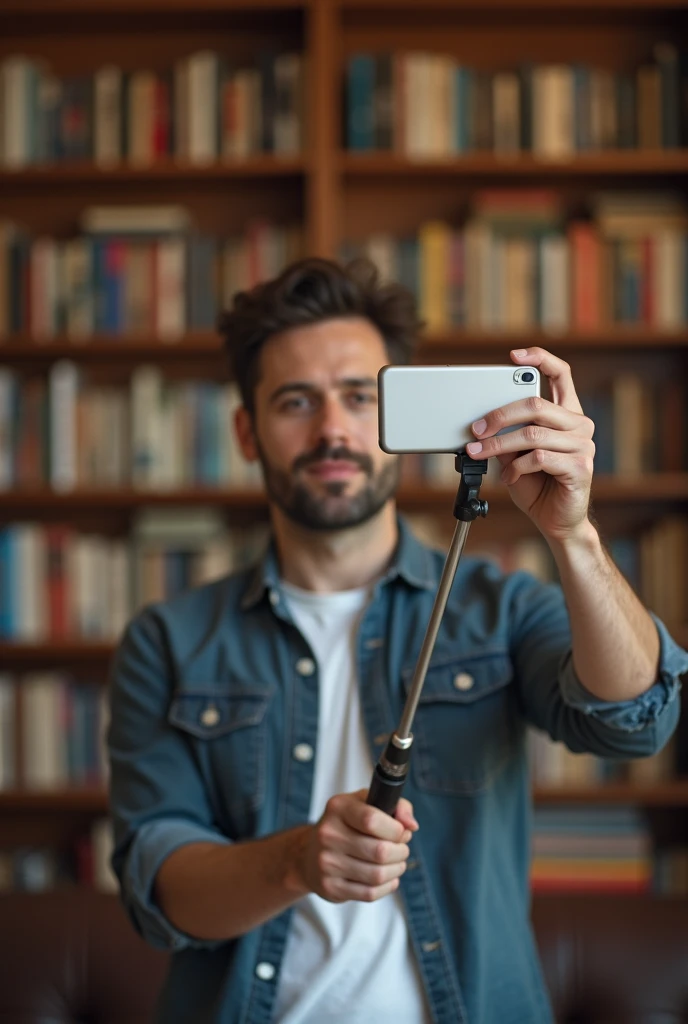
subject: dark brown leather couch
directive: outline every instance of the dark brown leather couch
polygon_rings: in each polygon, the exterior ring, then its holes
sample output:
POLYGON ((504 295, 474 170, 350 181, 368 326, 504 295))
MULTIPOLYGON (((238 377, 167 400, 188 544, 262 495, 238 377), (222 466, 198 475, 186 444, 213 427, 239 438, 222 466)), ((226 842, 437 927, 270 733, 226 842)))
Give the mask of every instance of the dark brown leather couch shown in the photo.
MULTIPOLYGON (((166 955, 148 948, 133 931, 115 897, 81 888, 37 895, 17 893, 0 895, 0 1024, 141 1024, 151 1021, 155 997, 166 968, 166 955)), ((535 901, 533 920, 558 1021, 575 1024, 688 1024, 688 900, 594 897, 543 897, 535 901)))

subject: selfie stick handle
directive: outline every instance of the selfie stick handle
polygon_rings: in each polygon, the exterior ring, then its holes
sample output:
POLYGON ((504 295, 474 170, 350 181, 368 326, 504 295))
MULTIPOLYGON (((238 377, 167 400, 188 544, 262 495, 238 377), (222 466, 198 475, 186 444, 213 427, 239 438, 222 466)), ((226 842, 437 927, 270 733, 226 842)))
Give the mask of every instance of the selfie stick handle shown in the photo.
POLYGON ((424 639, 417 661, 410 689, 397 730, 390 737, 376 765, 366 802, 393 816, 408 775, 413 740, 412 725, 438 632, 471 522, 479 516, 487 516, 488 502, 479 498, 479 490, 488 467, 488 460, 474 460, 464 451, 456 456, 455 466, 461 477, 453 512, 457 522, 444 566, 424 639))

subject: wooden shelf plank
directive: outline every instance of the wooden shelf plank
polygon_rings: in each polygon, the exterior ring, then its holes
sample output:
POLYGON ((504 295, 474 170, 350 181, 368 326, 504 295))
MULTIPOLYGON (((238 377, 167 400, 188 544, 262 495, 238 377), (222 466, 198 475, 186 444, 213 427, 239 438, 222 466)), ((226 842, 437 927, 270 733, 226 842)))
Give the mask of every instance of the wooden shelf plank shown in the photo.
MULTIPOLYGON (((680 779, 650 786, 633 785, 626 783, 606 784, 595 787, 537 787, 532 794, 537 805, 555 804, 636 805, 647 807, 688 807, 688 780, 680 779)), ((21 791, 15 790, 0 792, 0 814, 39 814, 72 812, 106 814, 108 809, 108 798, 105 790, 98 788, 33 791, 21 791)))
POLYGON ((74 788, 69 789, 53 790, 18 790, 0 791, 0 814, 7 813, 35 814, 77 812, 92 814, 106 814, 108 810, 108 799, 106 791, 102 787, 74 788))
MULTIPOLYGON (((551 12, 553 5, 551 0, 427 0, 423 5, 423 13, 426 18, 431 16, 433 10, 438 11, 449 9, 470 12, 479 12, 488 9, 524 12, 545 10, 551 12)), ((556 11, 590 11, 595 13, 607 10, 614 11, 630 9, 655 13, 664 10, 685 10, 688 5, 685 0, 557 0, 556 11)), ((418 0, 338 0, 340 7, 345 10, 358 10, 371 11, 390 9, 418 9, 418 0)))
MULTIPOLYGON (((124 335, 118 337, 100 336, 84 341, 60 335, 42 341, 27 335, 16 335, 0 340, 0 364, 47 363, 64 358, 85 362, 135 362, 150 358, 163 363, 204 358, 224 358, 222 341, 216 332, 210 331, 188 332, 175 342, 164 342, 148 337, 124 335)), ((631 328, 607 328, 586 332, 545 333, 537 330, 506 332, 465 330, 456 328, 424 333, 419 351, 419 358, 442 351, 450 358, 460 352, 500 351, 506 354, 510 348, 539 346, 568 352, 618 349, 651 350, 688 348, 688 330, 658 331, 643 325, 631 328)))
POLYGON ((303 175, 307 168, 307 160, 303 157, 283 157, 266 154, 253 156, 240 161, 205 164, 183 163, 172 159, 160 160, 149 166, 138 167, 130 164, 99 166, 89 161, 74 163, 60 163, 29 166, 15 170, 0 167, 0 190, 27 186, 52 187, 62 185, 84 184, 129 183, 139 185, 143 182, 168 181, 183 183, 196 180, 207 181, 233 179, 248 179, 303 175))
POLYGON ((679 779, 653 785, 635 785, 627 783, 611 783, 601 784, 597 787, 536 787, 534 791, 534 799, 537 804, 634 804, 647 807, 671 806, 676 807, 688 807, 688 779, 679 779))
POLYGON ((497 156, 489 153, 474 153, 444 158, 412 159, 402 155, 386 152, 368 153, 340 152, 338 160, 339 171, 348 177, 416 177, 420 179, 431 177, 491 176, 496 178, 520 176, 559 177, 618 176, 683 174, 688 172, 688 149, 664 150, 607 151, 599 153, 581 153, 568 160, 546 160, 527 153, 516 157, 497 156))
POLYGON ((217 333, 209 331, 187 332, 176 341, 165 342, 148 337, 125 335, 116 337, 100 335, 83 342, 60 335, 42 341, 28 335, 16 335, 0 342, 0 363, 45 363, 65 358, 83 362, 133 362, 150 359, 160 362, 195 359, 199 357, 223 358, 222 342, 217 333))
POLYGON ((314 0, 99 0, 96 6, 92 0, 26 0, 2 0, 1 17, 12 14, 58 15, 63 14, 84 13, 92 16, 102 14, 127 14, 131 15, 153 13, 163 16, 169 13, 186 13, 190 15, 209 12, 239 12, 250 13, 258 8, 267 11, 271 9, 290 10, 303 10, 309 7, 314 0))
MULTIPOLYGON (((44 511, 60 511, 66 513, 83 510, 130 510, 145 505, 167 506, 172 505, 192 506, 207 505, 225 507, 229 510, 268 511, 263 490, 231 490, 198 486, 169 491, 137 490, 130 488, 94 490, 77 490, 65 493, 55 492, 47 488, 19 490, 0 494, 3 516, 29 510, 37 516, 44 511)), ((604 503, 635 502, 639 503, 688 499, 688 473, 656 473, 641 479, 599 476, 593 482, 593 500, 604 503)), ((422 484, 415 487, 405 486, 398 493, 398 502, 402 509, 415 511, 441 509, 452 503, 455 496, 455 488, 443 486, 434 487, 422 484)), ((510 499, 506 487, 486 484, 481 493, 494 505, 508 505, 510 499)))
POLYGON ((73 666, 78 665, 97 664, 99 668, 110 660, 115 648, 114 643, 105 641, 89 641, 76 638, 71 640, 57 641, 47 641, 43 643, 0 642, 0 664, 11 667, 13 671, 29 668, 69 665, 73 666))

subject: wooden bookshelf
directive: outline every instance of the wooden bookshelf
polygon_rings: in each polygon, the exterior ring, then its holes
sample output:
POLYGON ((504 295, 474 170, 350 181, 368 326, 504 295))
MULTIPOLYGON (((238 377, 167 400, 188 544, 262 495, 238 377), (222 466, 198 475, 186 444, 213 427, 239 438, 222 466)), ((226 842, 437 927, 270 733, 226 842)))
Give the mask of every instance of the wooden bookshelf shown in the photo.
MULTIPOLYGON (((137 490, 129 488, 94 490, 78 490, 60 493, 47 489, 19 490, 3 494, 0 509, 0 521, 11 516, 24 515, 30 510, 37 516, 53 512, 68 516, 94 510, 103 513, 109 511, 131 511, 142 505, 169 506, 215 506, 234 511, 266 512, 267 508, 263 490, 235 490, 198 486, 192 488, 164 490, 137 490)), ((640 480, 598 476, 593 485, 593 499, 598 504, 640 504, 688 500, 688 473, 657 473, 640 480)), ((456 490, 445 486, 423 484, 401 487, 397 494, 400 508, 410 511, 430 510, 440 512, 452 503, 456 490)), ((508 509, 512 503, 506 487, 485 484, 481 492, 493 505, 508 509)))
MULTIPOLYGON (((604 784, 593 787, 578 787, 536 788, 533 793, 535 803, 541 805, 553 804, 636 805, 644 807, 688 809, 688 779, 681 779, 656 785, 604 784)), ((107 792, 97 787, 83 788, 74 787, 61 790, 22 790, 0 791, 0 822, 5 815, 19 812, 25 815, 55 814, 67 811, 99 815, 107 812, 108 804, 107 792)))
POLYGON ((338 167, 341 173, 352 178, 363 176, 435 178, 440 177, 472 177, 504 179, 525 177, 529 179, 587 178, 626 177, 639 176, 664 179, 668 176, 685 174, 688 170, 688 153, 681 151, 650 150, 646 151, 620 151, 577 155, 574 159, 548 160, 525 155, 511 157, 488 154, 474 154, 444 159, 411 159, 391 153, 360 154, 343 151, 338 154, 338 167))
MULTIPOLYGON (((510 348, 539 346, 571 356, 580 353, 627 350, 651 353, 664 349, 682 351, 688 347, 688 330, 656 332, 640 326, 632 328, 546 334, 542 331, 514 332, 495 332, 458 330, 425 332, 419 347, 417 362, 441 356, 455 361, 466 355, 473 363, 486 354, 506 358, 510 348)), ((224 354, 221 341, 215 332, 198 331, 186 333, 177 340, 165 342, 141 336, 123 335, 115 338, 105 335, 95 336, 87 341, 58 335, 43 339, 25 335, 16 335, 0 342, 0 363, 8 366, 45 365, 60 359, 71 359, 84 364, 99 363, 135 363, 146 360, 153 360, 162 364, 202 359, 215 359, 219 370, 224 370, 224 354)))
MULTIPOLYGON (((304 52, 308 71, 306 147, 301 155, 287 158, 264 153, 239 161, 220 160, 201 164, 162 159, 141 168, 124 162, 102 167, 85 161, 0 170, 0 217, 25 222, 32 232, 67 238, 85 205, 172 203, 187 206, 201 230, 232 234, 258 215, 278 224, 302 223, 309 253, 336 257, 344 241, 360 241, 370 233, 410 234, 426 219, 456 219, 478 188, 557 190, 575 210, 591 192, 606 190, 678 190, 688 195, 688 149, 606 150, 558 160, 477 152, 445 159, 413 159, 391 152, 346 152, 342 114, 346 61, 353 52, 412 50, 452 54, 483 69, 509 66, 521 59, 544 63, 590 61, 613 71, 641 64, 657 41, 668 37, 688 49, 688 0, 454 0, 167 0, 4 0, 0 6, 0 60, 13 52, 43 57, 62 74, 89 74, 106 63, 163 71, 187 53, 209 47, 243 60, 265 47, 304 52)), ((576 383, 630 367, 688 380, 688 326, 674 331, 619 327, 551 334, 533 330, 506 333, 453 329, 425 334, 418 361, 507 361, 509 348, 542 345, 570 360, 576 383)), ((0 365, 43 374, 56 360, 71 359, 90 373, 122 381, 140 362, 153 362, 172 374, 222 379, 227 369, 216 333, 196 330, 166 344, 147 336, 95 337, 83 343, 62 335, 44 341, 24 334, 0 340, 0 365)), ((123 532, 140 506, 217 506, 238 524, 267 515, 263 493, 202 487, 160 492, 126 487, 119 490, 81 490, 62 494, 45 489, 0 491, 0 524, 18 520, 59 521, 123 532)), ((107 797, 100 788, 54 792, 0 791, 0 819, 6 843, 71 838, 86 819, 107 813, 107 797)), ((593 492, 596 514, 609 530, 650 524, 667 513, 688 514, 688 465, 680 472, 655 474, 642 480, 597 476, 593 492)), ((630 804, 667 811, 679 836, 688 832, 688 779, 646 787, 619 784, 580 789, 536 789, 536 803, 630 804)), ((0 643, 0 664, 14 673, 65 668, 103 679, 114 648, 109 642, 75 640, 40 644, 0 643)), ((450 517, 456 488, 421 484, 399 491, 402 510, 450 517)), ((523 521, 503 487, 485 486, 484 495, 497 514, 472 532, 511 537, 523 521)), ((678 623, 673 635, 688 644, 688 626, 678 623)))

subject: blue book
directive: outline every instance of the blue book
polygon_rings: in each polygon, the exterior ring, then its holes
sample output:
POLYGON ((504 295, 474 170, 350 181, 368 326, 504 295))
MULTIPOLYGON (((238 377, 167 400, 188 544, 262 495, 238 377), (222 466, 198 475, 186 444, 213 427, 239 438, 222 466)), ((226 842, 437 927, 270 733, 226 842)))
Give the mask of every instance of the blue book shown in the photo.
POLYGON ((13 623, 14 587, 14 575, 13 530, 11 526, 0 529, 0 636, 4 639, 12 639, 14 631, 13 623))
POLYGON ((374 149, 375 133, 374 116, 375 60, 372 54, 355 54, 349 60, 347 74, 347 140, 348 148, 355 151, 368 151, 374 149))
POLYGON ((217 318, 217 299, 214 288, 215 275, 214 271, 216 240, 207 236, 195 235, 190 238, 188 244, 188 288, 187 295, 189 315, 189 326, 194 329, 202 329, 214 330, 217 318))
POLYGON ((455 75, 456 101, 456 116, 457 120, 456 133, 456 148, 458 153, 466 153, 473 148, 474 129, 472 112, 473 108, 472 94, 474 86, 474 75, 471 69, 460 65, 456 70, 455 75))
POLYGON ((591 110, 590 95, 590 73, 587 67, 580 65, 573 65, 574 100, 574 117, 575 147, 578 152, 589 150, 591 146, 591 119, 590 114, 591 110))

